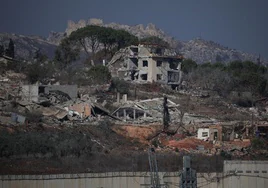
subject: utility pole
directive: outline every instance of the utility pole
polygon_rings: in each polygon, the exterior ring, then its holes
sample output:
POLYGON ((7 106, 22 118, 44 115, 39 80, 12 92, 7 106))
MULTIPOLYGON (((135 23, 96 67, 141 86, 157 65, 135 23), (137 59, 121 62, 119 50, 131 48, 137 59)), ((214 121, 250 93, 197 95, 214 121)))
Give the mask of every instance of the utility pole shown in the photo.
POLYGON ((166 131, 168 129, 170 120, 170 115, 168 109, 167 101, 167 97, 165 96, 164 95, 163 110, 163 130, 166 131))

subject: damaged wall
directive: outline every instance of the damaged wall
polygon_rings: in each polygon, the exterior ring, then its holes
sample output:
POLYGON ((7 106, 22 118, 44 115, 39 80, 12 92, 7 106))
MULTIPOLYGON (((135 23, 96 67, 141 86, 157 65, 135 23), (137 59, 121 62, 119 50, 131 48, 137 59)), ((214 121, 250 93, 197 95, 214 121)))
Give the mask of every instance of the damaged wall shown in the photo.
POLYGON ((21 87, 20 94, 24 100, 38 102, 39 90, 39 86, 37 85, 24 85, 21 87))
POLYGON ((65 93, 69 95, 70 97, 70 98, 74 99, 78 97, 77 96, 78 89, 77 85, 48 85, 44 86, 41 86, 38 88, 43 87, 44 87, 45 94, 46 92, 47 94, 51 91, 57 90, 65 93))
POLYGON ((66 94, 72 99, 78 98, 77 97, 78 90, 77 85, 38 85, 22 85, 20 89, 20 94, 23 100, 38 102, 40 93, 43 93, 48 94, 52 91, 58 91, 62 92, 66 94))

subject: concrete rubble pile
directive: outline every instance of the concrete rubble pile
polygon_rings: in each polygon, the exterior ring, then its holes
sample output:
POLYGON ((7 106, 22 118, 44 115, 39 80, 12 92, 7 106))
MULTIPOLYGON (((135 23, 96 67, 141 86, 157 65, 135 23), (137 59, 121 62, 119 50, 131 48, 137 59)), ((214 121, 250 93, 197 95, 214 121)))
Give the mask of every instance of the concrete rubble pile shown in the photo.
MULTIPOLYGON (((112 113, 113 115, 126 121, 130 121, 134 123, 154 122, 158 122, 162 121, 163 115, 162 116, 163 110, 163 98, 153 98, 155 99, 151 99, 136 101, 128 101, 126 100, 124 104, 120 105, 121 106, 112 113)), ((178 117, 179 111, 177 107, 179 107, 179 105, 175 103, 170 100, 168 100, 168 106, 171 119, 172 122, 178 121, 178 117)))
MULTIPOLYGON (((23 85, 17 84, 11 87, 13 83, 9 81, 5 83, 0 82, 3 86, 0 91, 1 101, 1 108, 2 114, 6 111, 12 111, 14 112, 4 115, 8 115, 10 119, 9 123, 14 124, 14 123, 25 124, 29 122, 27 116, 35 116, 45 122, 53 124, 65 121, 65 122, 80 121, 80 122, 89 121, 99 120, 103 116, 107 116, 119 120, 119 119, 111 115, 110 112, 100 105, 96 103, 96 97, 90 97, 86 94, 78 96, 77 86, 67 85, 50 85, 46 86, 40 85, 23 85), (8 97, 11 93, 13 97, 8 97)), ((0 121, 3 122, 2 117, 0 121)), ((7 121, 4 122, 8 123, 7 121)))
MULTIPOLYGON (((123 100, 118 99, 117 106, 119 107, 111 114, 125 121, 133 123, 133 124, 150 123, 162 122, 163 118, 163 98, 155 98, 143 100, 137 100, 133 101, 127 100, 127 96, 123 95, 123 100)), ((209 118, 202 116, 197 115, 193 114, 185 113, 183 115, 182 122, 187 125, 191 124, 200 123, 208 123, 212 124, 218 122, 214 119, 209 118)), ((167 104, 169 111, 170 116, 171 124, 176 124, 180 123, 180 116, 182 115, 180 111, 180 105, 168 99, 167 104)))

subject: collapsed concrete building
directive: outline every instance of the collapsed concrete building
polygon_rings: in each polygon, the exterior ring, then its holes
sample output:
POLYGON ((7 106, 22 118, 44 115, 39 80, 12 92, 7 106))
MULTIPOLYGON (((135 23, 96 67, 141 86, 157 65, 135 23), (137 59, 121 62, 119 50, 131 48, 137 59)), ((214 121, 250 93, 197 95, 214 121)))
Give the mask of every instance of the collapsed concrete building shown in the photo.
POLYGON ((117 77, 122 78, 126 80, 150 82, 156 82, 168 84, 173 86, 177 86, 180 84, 182 75, 181 68, 181 62, 183 57, 179 55, 174 51, 162 47, 158 45, 146 44, 141 44, 137 46, 130 46, 117 52, 107 66, 110 70, 113 77, 117 77))
MULTIPOLYGON (((38 102, 42 101, 42 96, 47 95, 53 95, 53 93, 57 94, 54 96, 57 96, 61 95, 62 100, 64 98, 67 100, 73 99, 77 98, 78 90, 77 85, 23 85, 20 89, 20 96, 21 96, 23 100, 30 101, 38 102)), ((51 100, 56 100, 56 98, 52 96, 51 100)))
MULTIPOLYGON (((112 115, 127 121, 139 121, 139 120, 155 122, 153 121, 162 121, 163 115, 162 116, 163 108, 163 99, 161 98, 153 98, 155 99, 150 99, 138 101, 128 101, 124 104, 123 104, 117 109, 112 113, 112 115)), ((176 120, 178 116, 173 116, 173 114, 178 114, 179 112, 180 111, 176 108, 180 106, 170 100, 167 100, 169 111, 171 115, 171 120, 176 120)))

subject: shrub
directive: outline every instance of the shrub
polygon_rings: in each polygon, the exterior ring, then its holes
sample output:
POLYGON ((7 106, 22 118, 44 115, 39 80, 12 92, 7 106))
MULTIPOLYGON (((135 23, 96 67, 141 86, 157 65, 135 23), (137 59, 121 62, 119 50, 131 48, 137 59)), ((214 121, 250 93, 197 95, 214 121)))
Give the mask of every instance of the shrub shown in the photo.
POLYGON ((97 66, 92 66, 88 72, 87 73, 87 74, 89 78, 91 83, 94 84, 105 84, 109 83, 109 82, 111 78, 111 74, 109 70, 106 66, 100 65, 95 65, 97 66))
POLYGON ((130 87, 129 83, 128 83, 125 81, 118 78, 113 78, 112 81, 110 88, 110 90, 121 93, 126 94, 130 93, 129 92, 129 85, 130 87))
POLYGON ((253 138, 251 141, 251 145, 253 149, 261 149, 266 148, 266 144, 268 144, 264 141, 266 140, 262 138, 253 138))

